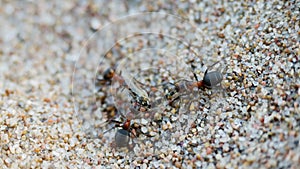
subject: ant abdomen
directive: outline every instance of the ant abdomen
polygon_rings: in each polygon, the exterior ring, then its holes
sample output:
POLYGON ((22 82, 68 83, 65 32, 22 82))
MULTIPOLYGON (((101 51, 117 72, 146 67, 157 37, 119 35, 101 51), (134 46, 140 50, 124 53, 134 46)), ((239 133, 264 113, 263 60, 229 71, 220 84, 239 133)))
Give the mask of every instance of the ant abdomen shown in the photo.
POLYGON ((219 84, 220 84, 223 79, 223 78, 222 74, 218 71, 214 71, 206 73, 203 79, 203 83, 205 87, 210 88, 211 88, 218 85, 219 84))
POLYGON ((120 129, 116 132, 115 137, 115 142, 117 147, 127 147, 129 145, 130 135, 129 131, 128 131, 124 129, 120 129))

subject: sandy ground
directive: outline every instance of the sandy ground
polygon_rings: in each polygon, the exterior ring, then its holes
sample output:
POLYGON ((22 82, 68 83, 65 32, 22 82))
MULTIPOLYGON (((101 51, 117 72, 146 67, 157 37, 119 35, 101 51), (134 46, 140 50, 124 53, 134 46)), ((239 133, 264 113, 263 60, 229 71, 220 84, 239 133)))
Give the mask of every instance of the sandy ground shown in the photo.
POLYGON ((298 168, 300 161, 299 135, 300 129, 300 61, 300 1, 232 2, 209 1, 162 1, 144 2, 136 0, 122 1, 42 1, 34 2, 0 1, 0 96, 0 164, 1 168, 204 168, 298 168), (189 89, 182 87, 175 95, 179 96, 172 105, 167 105, 168 101, 164 96, 169 93, 159 85, 165 82, 187 84, 187 81, 196 82, 193 71, 201 81, 206 68, 219 61, 223 79, 221 86, 210 89, 189 89), (115 127, 111 119, 122 120, 121 114, 138 126, 140 130, 132 125, 128 148, 116 147, 117 143, 127 143, 123 140, 115 141, 115 135, 122 127, 115 127), (98 83, 94 79, 102 78, 105 70, 110 67, 114 67, 117 74, 126 79, 127 88, 119 84, 115 77, 111 83, 98 83), (138 111, 132 116, 129 109, 141 96, 150 99, 152 106, 146 111, 138 111), (129 89, 138 94, 137 98, 130 97, 129 89), (142 83, 137 85, 130 77, 134 77, 142 83), (161 102, 153 103, 157 98, 162 98, 161 102))

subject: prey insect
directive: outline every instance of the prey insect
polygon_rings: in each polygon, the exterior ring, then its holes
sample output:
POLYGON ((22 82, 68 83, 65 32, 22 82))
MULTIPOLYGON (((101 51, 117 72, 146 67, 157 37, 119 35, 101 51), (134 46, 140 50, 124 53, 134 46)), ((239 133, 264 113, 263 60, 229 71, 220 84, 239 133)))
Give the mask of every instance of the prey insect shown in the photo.
POLYGON ((114 68, 109 68, 108 69, 104 71, 102 79, 98 78, 97 80, 98 84, 111 84, 114 82, 115 82, 119 83, 122 88, 122 90, 125 89, 127 89, 129 94, 131 97, 131 103, 135 110, 136 109, 138 111, 143 111, 141 112, 148 111, 151 107, 151 106, 149 98, 147 93, 142 89, 135 84, 136 80, 129 75, 128 75, 124 70, 122 74, 121 72, 122 76, 117 74, 114 68))

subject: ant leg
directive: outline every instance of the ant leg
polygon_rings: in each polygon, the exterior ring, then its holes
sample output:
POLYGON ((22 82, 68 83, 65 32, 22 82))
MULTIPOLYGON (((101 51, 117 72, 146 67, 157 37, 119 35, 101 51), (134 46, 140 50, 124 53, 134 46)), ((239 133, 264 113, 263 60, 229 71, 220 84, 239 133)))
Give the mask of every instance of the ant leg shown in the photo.
POLYGON ((205 77, 209 69, 219 63, 221 61, 218 61, 213 64, 207 67, 206 72, 205 70, 204 77, 205 77))
POLYGON ((169 105, 173 107, 173 103, 179 99, 181 99, 179 98, 183 95, 180 95, 178 96, 172 100, 168 102, 168 106, 169 105))
POLYGON ((205 77, 209 69, 219 63, 221 61, 218 61, 208 67, 205 72, 204 74, 204 78, 205 77))
POLYGON ((189 61, 190 63, 193 74, 194 77, 197 82, 199 81, 197 76, 195 72, 194 71, 196 67, 191 63, 195 60, 191 60, 193 61, 189 61))
POLYGON ((109 121, 117 124, 121 124, 122 122, 112 119, 109 121))
POLYGON ((132 127, 130 127, 129 131, 132 135, 133 133, 133 135, 136 139, 137 137, 132 131, 132 127))
POLYGON ((207 73, 209 68, 207 68, 204 74, 204 78, 205 77, 207 73))
MULTIPOLYGON (((198 83, 198 81, 199 81, 195 72, 193 72, 194 77, 198 83)), ((205 75, 207 71, 208 70, 206 70, 205 75)))
MULTIPOLYGON (((123 122, 126 118, 127 120, 127 117, 121 112, 120 111, 120 115, 123 122)), ((120 121, 119 124, 121 123, 120 121)), ((114 119, 114 121, 115 121, 115 120, 114 119)))
POLYGON ((145 132, 140 131, 142 134, 148 137, 155 137, 151 135, 150 136, 150 132, 143 133, 145 132))
MULTIPOLYGON (((104 134, 110 131, 116 127, 117 127, 115 124, 114 126, 107 130, 102 133, 104 134)), ((110 122, 113 122, 117 124, 121 124, 121 122, 116 120, 112 120, 114 119, 110 120, 110 122)))
POLYGON ((107 84, 110 84, 110 81, 108 80, 103 79, 99 78, 97 78, 95 79, 95 83, 98 87, 99 86, 107 84))
POLYGON ((104 134, 110 131, 116 127, 114 126, 109 129, 103 132, 103 134, 104 134))
POLYGON ((138 128, 142 126, 135 127, 137 126, 134 126, 134 124, 132 125, 131 126, 129 130, 132 135, 133 133, 133 136, 137 138, 137 134, 136 136, 135 133, 132 131, 133 129, 137 132, 142 134, 148 137, 153 137, 155 136, 151 136, 149 132, 143 133, 145 132, 142 132, 140 128, 138 128))
POLYGON ((224 99, 226 97, 225 93, 226 94, 225 90, 220 84, 221 91, 222 89, 222 95, 224 99))
POLYGON ((110 130, 112 130, 113 128, 115 128, 115 127, 120 127, 121 125, 120 124, 122 124, 122 122, 112 119, 106 121, 107 123, 112 122, 115 123, 115 125, 113 127, 105 131, 103 134, 104 134, 110 131, 110 130), (117 125, 116 124, 117 124, 117 125))
POLYGON ((148 132, 146 133, 144 133, 142 134, 148 137, 155 137, 149 134, 151 133, 148 132))
POLYGON ((216 62, 210 66, 208 67, 212 67, 219 63, 221 61, 218 61, 216 62))
MULTIPOLYGON (((180 100, 182 96, 186 96, 187 94, 188 93, 184 93, 182 94, 181 94, 176 97, 175 98, 168 102, 168 106, 169 104, 172 108, 173 107, 177 105, 173 105, 175 101, 178 101, 179 99, 179 103, 180 102, 179 98, 180 100)), ((179 107, 177 108, 180 108, 180 104, 179 107)))

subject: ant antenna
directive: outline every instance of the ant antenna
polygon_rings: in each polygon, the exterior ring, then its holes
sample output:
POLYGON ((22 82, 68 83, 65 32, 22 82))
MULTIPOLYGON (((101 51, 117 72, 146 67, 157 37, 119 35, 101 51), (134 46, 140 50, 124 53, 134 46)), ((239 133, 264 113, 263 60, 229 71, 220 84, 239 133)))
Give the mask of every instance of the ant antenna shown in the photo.
MULTIPOLYGON (((114 126, 107 130, 102 133, 104 134, 110 131, 116 127, 116 125, 114 125, 114 126)), ((119 124, 122 122, 112 119, 108 121, 119 124)))
POLYGON ((120 115, 122 119, 122 120, 127 119, 125 115, 120 111, 120 115))
MULTIPOLYGON (((207 68, 207 70, 212 67, 219 63, 221 61, 218 61, 216 62, 207 68)), ((223 60, 223 59, 224 58, 220 59, 223 60)))

